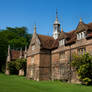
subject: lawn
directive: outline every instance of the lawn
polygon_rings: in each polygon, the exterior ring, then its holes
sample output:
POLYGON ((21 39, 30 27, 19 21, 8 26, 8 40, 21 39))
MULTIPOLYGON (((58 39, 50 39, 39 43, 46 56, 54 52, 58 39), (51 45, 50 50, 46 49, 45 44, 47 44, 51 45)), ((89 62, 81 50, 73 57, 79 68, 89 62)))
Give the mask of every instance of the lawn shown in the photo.
POLYGON ((92 86, 86 86, 75 84, 64 83, 57 81, 51 82, 53 81, 44 81, 38 82, 31 80, 26 80, 26 79, 25 77, 21 77, 13 75, 8 76, 3 74, 0 74, 0 92, 92 92, 92 86))

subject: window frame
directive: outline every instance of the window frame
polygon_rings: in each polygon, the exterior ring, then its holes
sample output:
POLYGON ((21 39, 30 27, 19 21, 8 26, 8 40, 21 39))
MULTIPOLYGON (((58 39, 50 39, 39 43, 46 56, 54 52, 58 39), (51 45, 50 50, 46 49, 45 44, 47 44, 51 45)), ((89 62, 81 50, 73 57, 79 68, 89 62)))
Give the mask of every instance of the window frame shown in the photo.
POLYGON ((65 44, 65 39, 63 39, 59 41, 59 46, 64 46, 65 44))
POLYGON ((81 32, 77 34, 77 40, 80 40, 85 38, 85 31, 83 32, 81 32))

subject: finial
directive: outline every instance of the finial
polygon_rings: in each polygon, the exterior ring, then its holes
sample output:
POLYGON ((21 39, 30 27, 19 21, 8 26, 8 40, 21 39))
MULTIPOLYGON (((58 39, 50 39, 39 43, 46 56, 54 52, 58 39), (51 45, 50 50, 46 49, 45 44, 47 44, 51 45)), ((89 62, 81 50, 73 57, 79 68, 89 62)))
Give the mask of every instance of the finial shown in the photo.
POLYGON ((34 26, 34 33, 36 33, 36 23, 34 26))
POLYGON ((20 60, 22 57, 22 47, 20 50, 20 60))
POLYGON ((56 20, 58 20, 58 11, 56 7, 56 20))
POLYGON ((8 45, 8 54, 10 57, 10 45, 8 45))
POLYGON ((82 22, 82 18, 80 18, 80 22, 82 22))
POLYGON ((27 46, 25 46, 25 49, 24 58, 28 57, 27 56, 27 46))
POLYGON ((63 26, 61 29, 61 32, 63 32, 63 26))
POLYGON ((8 45, 8 49, 10 49, 10 45, 8 45))

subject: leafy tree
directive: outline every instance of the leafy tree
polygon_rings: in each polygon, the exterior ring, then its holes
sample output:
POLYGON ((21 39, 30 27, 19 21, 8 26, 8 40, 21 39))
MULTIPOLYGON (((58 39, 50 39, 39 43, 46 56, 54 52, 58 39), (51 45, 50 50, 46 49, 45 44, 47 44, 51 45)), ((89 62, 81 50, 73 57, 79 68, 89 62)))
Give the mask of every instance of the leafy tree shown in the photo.
POLYGON ((72 65, 77 71, 80 81, 82 81, 82 83, 88 85, 92 83, 92 56, 90 54, 86 53, 82 55, 74 55, 73 58, 72 65))
POLYGON ((18 27, 14 28, 8 27, 4 30, 0 30, 0 72, 4 72, 5 68, 6 59, 7 55, 7 49, 9 44, 12 50, 13 49, 20 49, 20 48, 24 49, 26 45, 28 48, 32 35, 27 32, 27 28, 25 27, 18 27))
POLYGON ((17 59, 17 60, 9 62, 8 65, 9 69, 11 74, 18 74, 20 69, 23 69, 25 72, 26 74, 26 59, 17 59))
POLYGON ((2 30, 2 34, 3 33, 5 38, 7 39, 8 43, 9 45, 10 43, 11 48, 15 49, 18 48, 23 48, 24 50, 25 46, 28 46, 30 42, 30 40, 32 36, 32 35, 27 33, 27 28, 23 27, 19 28, 17 27, 15 28, 7 27, 6 30, 2 30))
POLYGON ((7 48, 8 44, 7 40, 1 32, 0 33, 0 71, 4 72, 6 59, 7 53, 7 48))

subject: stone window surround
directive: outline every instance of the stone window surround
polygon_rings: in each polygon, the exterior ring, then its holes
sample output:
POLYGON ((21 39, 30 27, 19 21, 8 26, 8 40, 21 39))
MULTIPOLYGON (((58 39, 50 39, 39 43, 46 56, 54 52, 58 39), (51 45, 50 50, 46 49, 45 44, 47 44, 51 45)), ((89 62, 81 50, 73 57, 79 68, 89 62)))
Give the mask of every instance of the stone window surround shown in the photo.
POLYGON ((64 46, 65 44, 65 39, 63 39, 59 41, 59 46, 64 46))
POLYGON ((77 34, 77 40, 81 40, 81 39, 85 38, 86 34, 85 35, 85 31, 83 32, 81 32, 77 34))

